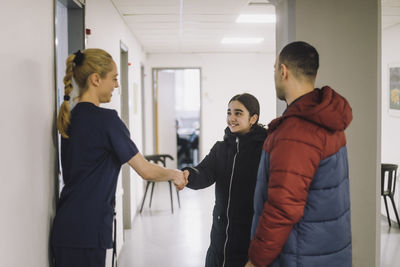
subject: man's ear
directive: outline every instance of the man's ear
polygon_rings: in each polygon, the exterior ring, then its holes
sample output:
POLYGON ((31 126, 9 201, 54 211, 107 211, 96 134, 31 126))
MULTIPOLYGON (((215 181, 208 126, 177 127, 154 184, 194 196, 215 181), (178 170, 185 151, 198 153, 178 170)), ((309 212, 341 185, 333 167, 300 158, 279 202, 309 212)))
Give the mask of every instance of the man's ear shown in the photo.
POLYGON ((280 67, 280 75, 282 80, 284 80, 288 78, 288 73, 289 71, 286 65, 285 64, 281 64, 280 67))
POLYGON ((96 87, 98 87, 100 83, 100 75, 97 73, 91 73, 93 74, 89 75, 88 82, 89 80, 89 83, 96 87))

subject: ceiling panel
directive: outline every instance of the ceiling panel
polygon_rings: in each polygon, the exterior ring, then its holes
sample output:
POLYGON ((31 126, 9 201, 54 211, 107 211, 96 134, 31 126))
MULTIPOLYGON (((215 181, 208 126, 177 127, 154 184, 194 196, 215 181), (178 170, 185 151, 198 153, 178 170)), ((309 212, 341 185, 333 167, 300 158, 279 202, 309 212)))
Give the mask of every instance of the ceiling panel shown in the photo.
MULTIPOLYGON (((238 24, 234 22, 239 14, 274 14, 274 6, 268 5, 248 6, 249 0, 182 0, 128 0, 113 0, 115 5, 132 31, 138 39, 146 52, 153 53, 187 52, 194 53, 211 52, 215 53, 222 52, 273 52, 275 45, 275 24, 238 24), (266 39, 263 43, 254 45, 225 45, 219 44, 223 37, 262 37, 266 39)), ((258 2, 269 2, 264 0, 258 2)))
MULTIPOLYGON (((234 22, 239 14, 274 14, 275 8, 265 0, 252 1, 262 5, 249 5, 250 0, 131 0, 112 0, 130 28, 136 36, 146 52, 168 53, 173 52, 194 52, 198 53, 205 52, 237 52, 241 53, 248 52, 273 52, 275 45, 275 24, 238 24, 234 22), (265 39, 263 43, 255 45, 223 45, 219 43, 223 37, 261 37, 265 39)), ((382 28, 387 28, 400 24, 400 0, 382 0, 382 28)))

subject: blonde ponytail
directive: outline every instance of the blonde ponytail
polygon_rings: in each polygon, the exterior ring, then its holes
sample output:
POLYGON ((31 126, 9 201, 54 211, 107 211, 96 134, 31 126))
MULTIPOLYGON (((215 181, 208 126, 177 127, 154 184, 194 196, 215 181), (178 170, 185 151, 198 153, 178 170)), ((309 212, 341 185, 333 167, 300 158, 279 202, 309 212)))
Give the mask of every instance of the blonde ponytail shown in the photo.
POLYGON ((108 54, 105 50, 92 48, 77 52, 69 56, 66 61, 66 74, 64 78, 64 100, 60 108, 57 120, 57 127, 61 135, 65 138, 69 138, 67 131, 71 121, 69 99, 73 90, 72 81, 73 78, 79 88, 79 98, 88 88, 88 83, 87 85, 88 77, 93 73, 98 73, 103 79, 112 69, 112 64, 113 60, 110 54, 108 54))
POLYGON ((67 58, 66 63, 66 74, 64 78, 64 95, 67 99, 64 99, 63 103, 61 104, 57 120, 57 127, 61 135, 65 138, 69 138, 68 134, 67 133, 68 127, 70 123, 70 107, 68 99, 71 93, 73 89, 72 82, 73 75, 73 71, 75 55, 73 54, 67 58))

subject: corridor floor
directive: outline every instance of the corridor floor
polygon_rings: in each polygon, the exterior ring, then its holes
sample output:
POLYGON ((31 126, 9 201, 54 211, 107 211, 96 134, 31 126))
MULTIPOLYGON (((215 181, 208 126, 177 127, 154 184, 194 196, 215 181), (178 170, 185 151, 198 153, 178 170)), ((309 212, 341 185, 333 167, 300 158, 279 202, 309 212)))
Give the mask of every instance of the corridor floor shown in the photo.
MULTIPOLYGON (((196 191, 186 188, 180 192, 181 209, 177 207, 176 193, 174 191, 174 214, 171 213, 170 199, 168 183, 158 183, 155 188, 151 209, 147 198, 142 214, 136 216, 131 230, 125 232, 125 242, 118 258, 118 267, 204 267, 204 261, 209 242, 209 236, 212 220, 212 210, 214 202, 214 186, 206 189, 196 191)), ((389 228, 386 217, 381 218, 381 267, 400 267, 400 230, 396 223, 389 228)))
POLYGON ((381 223, 381 267, 400 267, 400 230, 398 224, 392 222, 392 226, 390 228, 386 217, 382 216, 381 223))
POLYGON ((131 230, 125 232, 125 242, 118 258, 118 267, 199 267, 204 266, 204 260, 209 244, 209 236, 212 220, 212 210, 214 203, 214 186, 201 190, 196 191, 186 188, 180 192, 181 209, 178 208, 176 196, 176 192, 174 192, 174 214, 171 213, 170 197, 169 192, 168 183, 157 183, 154 192, 151 210, 149 207, 147 198, 142 214, 138 214, 135 219, 131 230))

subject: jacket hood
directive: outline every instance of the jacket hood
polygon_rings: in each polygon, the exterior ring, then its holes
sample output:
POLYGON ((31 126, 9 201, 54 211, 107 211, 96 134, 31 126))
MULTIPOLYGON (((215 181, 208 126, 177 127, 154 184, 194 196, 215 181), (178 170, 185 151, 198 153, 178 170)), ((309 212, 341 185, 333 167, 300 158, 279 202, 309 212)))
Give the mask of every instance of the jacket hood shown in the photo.
POLYGON ((226 127, 225 130, 224 141, 230 143, 235 143, 236 141, 236 137, 239 137, 239 139, 241 143, 245 143, 252 140, 253 141, 263 141, 266 139, 267 135, 267 130, 263 127, 259 125, 256 125, 250 132, 244 135, 237 134, 230 131, 229 127, 226 127))
POLYGON ((286 118, 294 116, 299 117, 319 125, 331 131, 342 131, 346 129, 352 120, 352 110, 346 99, 328 86, 326 86, 320 89, 315 89, 311 92, 303 96, 295 102, 290 105, 284 115, 272 121, 269 125, 269 130, 273 130, 286 118))

